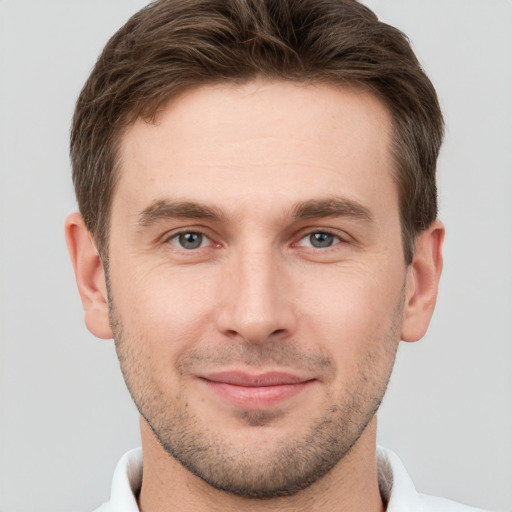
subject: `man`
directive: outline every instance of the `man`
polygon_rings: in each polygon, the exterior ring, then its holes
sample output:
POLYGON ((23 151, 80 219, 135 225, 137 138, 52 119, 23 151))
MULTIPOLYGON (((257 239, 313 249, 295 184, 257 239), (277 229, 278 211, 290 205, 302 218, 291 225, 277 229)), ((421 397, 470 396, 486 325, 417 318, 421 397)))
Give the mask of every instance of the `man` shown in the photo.
POLYGON ((420 67, 403 34, 377 20, 372 12, 354 0, 315 1, 170 0, 156 2, 137 14, 108 42, 77 103, 71 139, 74 182, 80 210, 66 220, 67 239, 89 330, 100 338, 114 337, 123 375, 141 416, 142 451, 129 452, 116 469, 111 500, 100 511, 212 510, 349 511, 471 510, 461 505, 417 494, 395 455, 376 448, 376 413, 386 388, 400 339, 414 342, 424 335, 433 311, 442 264, 443 225, 437 220, 435 169, 444 126, 434 88, 420 67))

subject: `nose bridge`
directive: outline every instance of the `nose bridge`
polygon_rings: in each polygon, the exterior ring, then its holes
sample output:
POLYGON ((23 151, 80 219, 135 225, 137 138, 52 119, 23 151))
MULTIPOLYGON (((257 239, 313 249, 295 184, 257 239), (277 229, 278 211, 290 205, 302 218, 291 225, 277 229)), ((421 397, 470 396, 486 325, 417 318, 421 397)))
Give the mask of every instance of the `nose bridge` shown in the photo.
POLYGON ((294 321, 292 309, 287 292, 286 278, 281 260, 272 250, 271 244, 254 244, 236 251, 227 270, 224 304, 220 316, 221 322, 220 326, 223 331, 232 335, 237 334, 245 340, 252 343, 259 343, 263 342, 273 335, 289 332, 293 329, 294 321))

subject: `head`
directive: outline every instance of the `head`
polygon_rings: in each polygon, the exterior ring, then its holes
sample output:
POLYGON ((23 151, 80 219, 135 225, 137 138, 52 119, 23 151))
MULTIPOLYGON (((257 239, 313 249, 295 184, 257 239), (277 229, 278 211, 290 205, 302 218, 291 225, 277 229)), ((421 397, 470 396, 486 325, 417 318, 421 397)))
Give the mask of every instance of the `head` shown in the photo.
POLYGON ((436 220, 435 163, 442 133, 442 120, 434 91, 401 32, 380 23, 370 11, 355 1, 169 1, 153 3, 132 18, 109 42, 79 98, 72 131, 73 172, 82 217, 72 216, 67 225, 68 241, 90 331, 102 338, 114 337, 124 377, 142 417, 143 440, 171 455, 176 472, 186 471, 215 488, 246 497, 267 498, 294 494, 342 468, 343 463, 375 443, 375 416, 391 373, 399 339, 414 341, 423 336, 433 310, 441 266, 442 227, 436 220))
POLYGON ((417 234, 428 227, 437 217, 436 162, 443 135, 443 120, 434 88, 422 69, 404 34, 379 20, 369 9, 354 0, 317 1, 176 0, 154 2, 131 18, 108 42, 78 99, 71 134, 71 151, 74 184, 80 210, 105 262, 108 258, 108 239, 111 202, 119 175, 119 143, 126 128, 138 118, 153 119, 160 108, 179 93, 206 84, 227 83, 238 84, 259 78, 340 86, 353 85, 372 92, 385 104, 392 118, 393 130, 391 149, 394 160, 393 176, 398 186, 403 247, 406 264, 411 262, 417 234))

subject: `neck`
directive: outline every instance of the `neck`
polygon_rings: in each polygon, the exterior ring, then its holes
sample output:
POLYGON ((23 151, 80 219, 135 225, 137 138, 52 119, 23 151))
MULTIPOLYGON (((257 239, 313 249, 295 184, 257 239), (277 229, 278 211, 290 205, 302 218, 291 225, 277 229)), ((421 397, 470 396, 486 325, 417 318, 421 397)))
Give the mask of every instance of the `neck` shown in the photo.
POLYGON ((350 452, 326 475, 305 489, 292 496, 263 499, 244 498, 215 489, 201 479, 191 473, 172 457, 165 452, 145 421, 141 418, 141 432, 144 462, 143 481, 139 499, 140 512, 196 512, 200 511, 217 512, 319 512, 327 510, 339 512, 384 512, 385 508, 379 493, 376 456, 376 418, 374 417, 350 452))

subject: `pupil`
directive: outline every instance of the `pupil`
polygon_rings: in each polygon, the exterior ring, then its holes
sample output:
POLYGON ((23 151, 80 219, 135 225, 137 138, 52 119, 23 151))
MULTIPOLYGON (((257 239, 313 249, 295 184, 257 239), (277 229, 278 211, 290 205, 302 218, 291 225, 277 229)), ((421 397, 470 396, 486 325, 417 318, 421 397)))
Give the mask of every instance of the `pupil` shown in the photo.
POLYGON ((199 233, 186 233, 179 236, 179 241, 183 248, 190 249, 195 249, 200 247, 202 242, 202 235, 199 233))
POLYGON ((325 247, 329 247, 332 245, 333 241, 333 235, 332 235, 328 233, 323 233, 319 232, 321 233, 315 233, 311 235, 310 236, 310 241, 312 245, 313 246, 318 248, 325 247))

